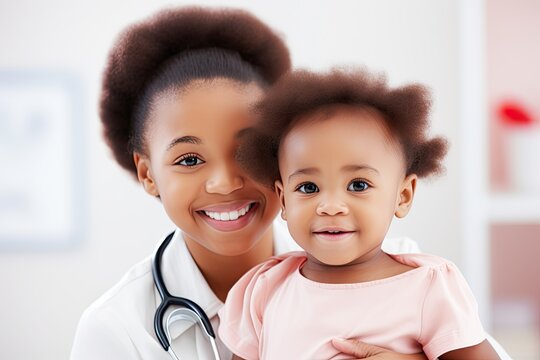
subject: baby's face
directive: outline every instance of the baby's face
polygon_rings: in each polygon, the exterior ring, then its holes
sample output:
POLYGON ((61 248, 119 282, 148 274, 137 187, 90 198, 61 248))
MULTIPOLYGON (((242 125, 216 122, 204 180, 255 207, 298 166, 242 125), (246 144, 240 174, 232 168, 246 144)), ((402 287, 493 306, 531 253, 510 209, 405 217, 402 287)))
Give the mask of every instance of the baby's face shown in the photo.
POLYGON ((295 241, 316 261, 329 265, 342 265, 366 261, 378 252, 394 215, 405 216, 414 196, 415 175, 405 177, 405 164, 400 146, 391 138, 379 114, 374 111, 341 107, 323 119, 316 115, 299 121, 283 140, 279 152, 279 165, 282 181, 275 184, 281 201, 283 218, 287 221, 290 232, 295 241))

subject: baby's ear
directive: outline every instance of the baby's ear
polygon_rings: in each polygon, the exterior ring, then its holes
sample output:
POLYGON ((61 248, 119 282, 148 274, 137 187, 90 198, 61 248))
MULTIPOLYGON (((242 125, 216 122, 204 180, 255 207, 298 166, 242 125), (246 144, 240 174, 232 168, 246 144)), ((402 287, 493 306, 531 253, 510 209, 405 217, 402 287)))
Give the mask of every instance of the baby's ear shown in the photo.
POLYGON ((282 219, 286 221, 286 210, 284 196, 284 189, 283 184, 280 180, 276 180, 274 184, 274 188, 276 193, 278 196, 281 209, 281 215, 282 219))
POLYGON ((400 186, 400 190, 398 195, 396 208, 395 212, 395 216, 399 218, 405 217, 408 213, 412 205, 413 200, 417 181, 417 174, 410 174, 403 180, 400 186))
POLYGON ((159 191, 156 184, 151 172, 150 161, 147 157, 141 154, 135 152, 133 155, 133 159, 137 169, 137 177, 147 193, 155 197, 159 197, 159 191))

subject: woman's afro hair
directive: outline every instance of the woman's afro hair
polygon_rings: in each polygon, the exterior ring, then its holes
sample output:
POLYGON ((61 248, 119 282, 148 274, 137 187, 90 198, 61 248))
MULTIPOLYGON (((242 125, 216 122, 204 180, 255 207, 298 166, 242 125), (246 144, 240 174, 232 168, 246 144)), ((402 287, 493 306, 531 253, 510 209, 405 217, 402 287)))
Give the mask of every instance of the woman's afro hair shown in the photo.
POLYGON ((288 50, 282 39, 270 28, 248 12, 232 9, 211 9, 196 7, 184 7, 161 11, 150 17, 125 29, 119 36, 110 52, 103 77, 100 105, 100 115, 104 128, 104 136, 116 159, 121 166, 136 175, 129 142, 132 130, 134 112, 138 100, 154 77, 158 69, 171 58, 183 52, 196 49, 219 48, 238 53, 242 59, 251 65, 266 83, 272 84, 284 73, 290 70, 291 63, 288 50))
POLYGON ((278 163, 278 152, 281 141, 293 126, 295 121, 309 116, 317 111, 337 105, 341 105, 375 109, 381 115, 394 139, 399 142, 404 153, 407 167, 407 174, 415 174, 421 177, 442 173, 444 169, 442 161, 447 151, 447 142, 443 137, 428 138, 426 133, 428 129, 428 115, 431 103, 430 95, 426 88, 417 84, 396 88, 390 88, 385 77, 370 73, 363 69, 356 68, 348 70, 334 70, 324 75, 301 70, 284 75, 275 85, 270 88, 257 106, 259 121, 254 127, 244 131, 241 135, 236 157, 242 167, 256 180, 269 186, 273 186, 275 180, 280 179, 278 163))

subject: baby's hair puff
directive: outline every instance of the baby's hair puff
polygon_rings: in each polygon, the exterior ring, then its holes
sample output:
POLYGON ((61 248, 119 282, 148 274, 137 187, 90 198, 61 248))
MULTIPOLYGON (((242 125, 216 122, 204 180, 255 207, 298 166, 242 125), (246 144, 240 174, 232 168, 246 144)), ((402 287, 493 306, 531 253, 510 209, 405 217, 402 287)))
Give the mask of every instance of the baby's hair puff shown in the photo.
POLYGON ((278 151, 281 142, 296 121, 325 108, 342 105, 376 110, 381 116, 394 139, 398 141, 403 151, 406 163, 406 173, 424 177, 442 173, 444 169, 442 161, 447 151, 447 141, 442 137, 429 138, 427 134, 429 123, 428 118, 431 100, 429 91, 422 85, 414 84, 396 88, 389 87, 385 76, 373 74, 363 69, 356 68, 349 70, 334 70, 322 74, 301 70, 290 73, 282 77, 267 93, 256 109, 260 118, 256 126, 243 132, 240 139, 240 146, 237 153, 237 159, 245 170, 255 179, 270 186, 280 178, 278 164, 278 151))

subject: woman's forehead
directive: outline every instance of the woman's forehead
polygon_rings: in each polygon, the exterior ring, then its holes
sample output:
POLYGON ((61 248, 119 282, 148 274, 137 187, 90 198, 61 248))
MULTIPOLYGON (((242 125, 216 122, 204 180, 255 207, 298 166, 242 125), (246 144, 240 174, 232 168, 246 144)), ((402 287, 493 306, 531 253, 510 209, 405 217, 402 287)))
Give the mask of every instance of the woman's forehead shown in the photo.
POLYGON ((153 120, 160 121, 160 117, 179 116, 183 115, 188 116, 193 114, 198 115, 217 115, 222 113, 237 112, 246 112, 251 111, 253 107, 263 94, 263 90, 259 86, 254 83, 250 83, 246 84, 227 79, 212 79, 210 80, 200 80, 194 81, 180 89, 171 89, 158 96, 153 103, 152 110, 153 120))
POLYGON ((197 81, 179 91, 170 91, 164 94, 154 101, 150 117, 150 123, 148 135, 150 142, 157 140, 161 142, 165 139, 187 136, 195 136, 204 142, 206 137, 209 141, 217 136, 232 136, 245 128, 254 125, 255 117, 253 110, 254 106, 263 94, 262 88, 252 83, 244 84, 226 79, 215 79, 207 81, 197 81))

